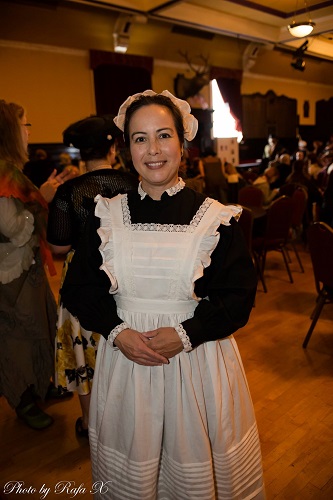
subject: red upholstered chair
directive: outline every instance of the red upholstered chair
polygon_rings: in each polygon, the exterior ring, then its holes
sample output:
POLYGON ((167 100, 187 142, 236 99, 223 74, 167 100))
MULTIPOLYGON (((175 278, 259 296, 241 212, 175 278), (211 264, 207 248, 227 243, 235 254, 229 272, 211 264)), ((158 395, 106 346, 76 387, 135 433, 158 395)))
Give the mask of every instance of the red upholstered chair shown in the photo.
POLYGON ((239 190, 238 197, 238 203, 241 205, 249 208, 258 207, 260 208, 263 207, 264 195, 262 191, 258 188, 254 186, 245 186, 239 190))
POLYGON ((258 261, 263 276, 264 276, 267 253, 271 251, 278 251, 282 253, 285 266, 291 283, 294 283, 288 262, 287 245, 289 240, 292 218, 292 212, 293 206, 291 198, 283 196, 272 202, 267 211, 266 228, 263 236, 253 238, 252 243, 252 249, 258 261))
POLYGON ((304 269, 296 246, 296 242, 299 237, 302 233, 304 220, 304 217, 306 217, 306 213, 308 198, 307 190, 301 186, 297 186, 292 195, 291 194, 291 198, 293 205, 291 228, 290 232, 289 241, 293 249, 301 270, 304 274, 304 269))
POLYGON ((262 273, 260 264, 257 258, 257 255, 253 252, 252 247, 253 223, 254 220, 252 210, 244 206, 239 205, 242 209, 242 213, 238 221, 241 228, 245 237, 246 242, 251 255, 257 270, 257 273, 266 293, 267 289, 264 279, 263 273, 262 273))
POLYGON ((258 178, 258 173, 255 172, 250 170, 245 170, 240 172, 245 181, 251 184, 255 180, 258 178))
POLYGON ((303 343, 303 348, 306 348, 315 327, 325 304, 333 303, 333 265, 332 261, 333 255, 333 229, 323 222, 316 222, 309 227, 308 232, 308 244, 312 263, 317 295, 315 308, 311 316, 312 321, 303 343))
POLYGON ((248 248, 252 254, 252 242, 253 220, 253 215, 251 209, 248 208, 244 206, 239 205, 242 209, 242 213, 238 221, 238 223, 242 230, 245 237, 248 248))

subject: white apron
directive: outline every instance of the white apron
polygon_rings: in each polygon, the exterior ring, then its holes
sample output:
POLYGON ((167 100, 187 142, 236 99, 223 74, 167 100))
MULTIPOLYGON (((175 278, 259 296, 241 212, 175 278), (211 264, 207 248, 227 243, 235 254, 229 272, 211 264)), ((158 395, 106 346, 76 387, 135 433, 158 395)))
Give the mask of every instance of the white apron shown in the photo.
MULTIPOLYGON (((99 346, 91 400, 89 431, 93 474, 93 480, 108 484, 94 497, 105 500, 183 500, 197 500, 264 498, 260 447, 253 408, 243 367, 235 340, 231 336, 220 341, 205 342, 189 353, 182 352, 171 359, 169 365, 147 367, 132 362, 102 337, 99 346)), ((225 207, 210 199, 206 200, 188 226, 149 224, 131 224, 126 195, 120 195, 110 200, 97 196, 96 215, 101 218, 101 227, 98 231, 102 241, 100 249, 103 259, 102 269, 108 274, 120 317, 135 330, 148 331, 164 326, 175 326, 192 316, 199 299, 194 295, 194 283, 210 263, 210 256, 217 244, 219 236, 217 229, 221 223, 228 225, 237 207, 225 207)))

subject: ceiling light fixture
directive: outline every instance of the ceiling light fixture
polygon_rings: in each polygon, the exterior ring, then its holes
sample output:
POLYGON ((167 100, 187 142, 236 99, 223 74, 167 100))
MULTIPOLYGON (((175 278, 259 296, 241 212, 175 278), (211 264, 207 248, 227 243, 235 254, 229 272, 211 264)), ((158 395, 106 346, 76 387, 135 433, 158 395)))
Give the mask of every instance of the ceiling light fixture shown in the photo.
POLYGON ((315 23, 311 21, 297 23, 293 21, 288 27, 288 29, 291 35, 295 37, 301 38, 307 36, 312 32, 315 25, 315 23))
POLYGON ((308 20, 300 22, 296 22, 295 17, 296 17, 297 5, 297 1, 296 3, 296 7, 294 15, 294 19, 290 25, 288 25, 288 29, 291 35, 295 37, 300 38, 307 36, 312 32, 315 25, 315 23, 310 19, 310 15, 308 10, 306 1, 304 1, 305 9, 305 11, 308 17, 308 20))

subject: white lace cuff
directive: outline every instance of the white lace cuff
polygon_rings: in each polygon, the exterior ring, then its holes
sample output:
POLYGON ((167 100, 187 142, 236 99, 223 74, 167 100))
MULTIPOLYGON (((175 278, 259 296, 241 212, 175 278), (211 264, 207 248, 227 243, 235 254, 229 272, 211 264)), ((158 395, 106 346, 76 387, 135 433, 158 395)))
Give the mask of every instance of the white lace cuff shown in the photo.
POLYGON ((176 327, 174 327, 180 338, 183 344, 185 353, 186 352, 190 352, 192 349, 192 345, 188 336, 185 330, 181 324, 180 324, 176 327))
POLYGON ((123 322, 115 327, 110 333, 108 337, 108 340, 114 348, 114 342, 117 336, 124 330, 130 328, 130 327, 127 323, 123 322))

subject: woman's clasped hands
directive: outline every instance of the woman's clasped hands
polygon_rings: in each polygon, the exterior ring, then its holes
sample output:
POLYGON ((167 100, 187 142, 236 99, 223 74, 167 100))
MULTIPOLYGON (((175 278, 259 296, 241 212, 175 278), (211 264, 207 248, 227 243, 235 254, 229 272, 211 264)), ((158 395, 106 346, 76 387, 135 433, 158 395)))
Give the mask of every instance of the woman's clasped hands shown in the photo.
POLYGON ((142 365, 149 366, 158 366, 169 363, 169 358, 171 358, 183 350, 183 345, 177 332, 173 327, 161 327, 161 328, 143 333, 130 329, 123 330, 115 339, 114 343, 128 359, 142 365))

